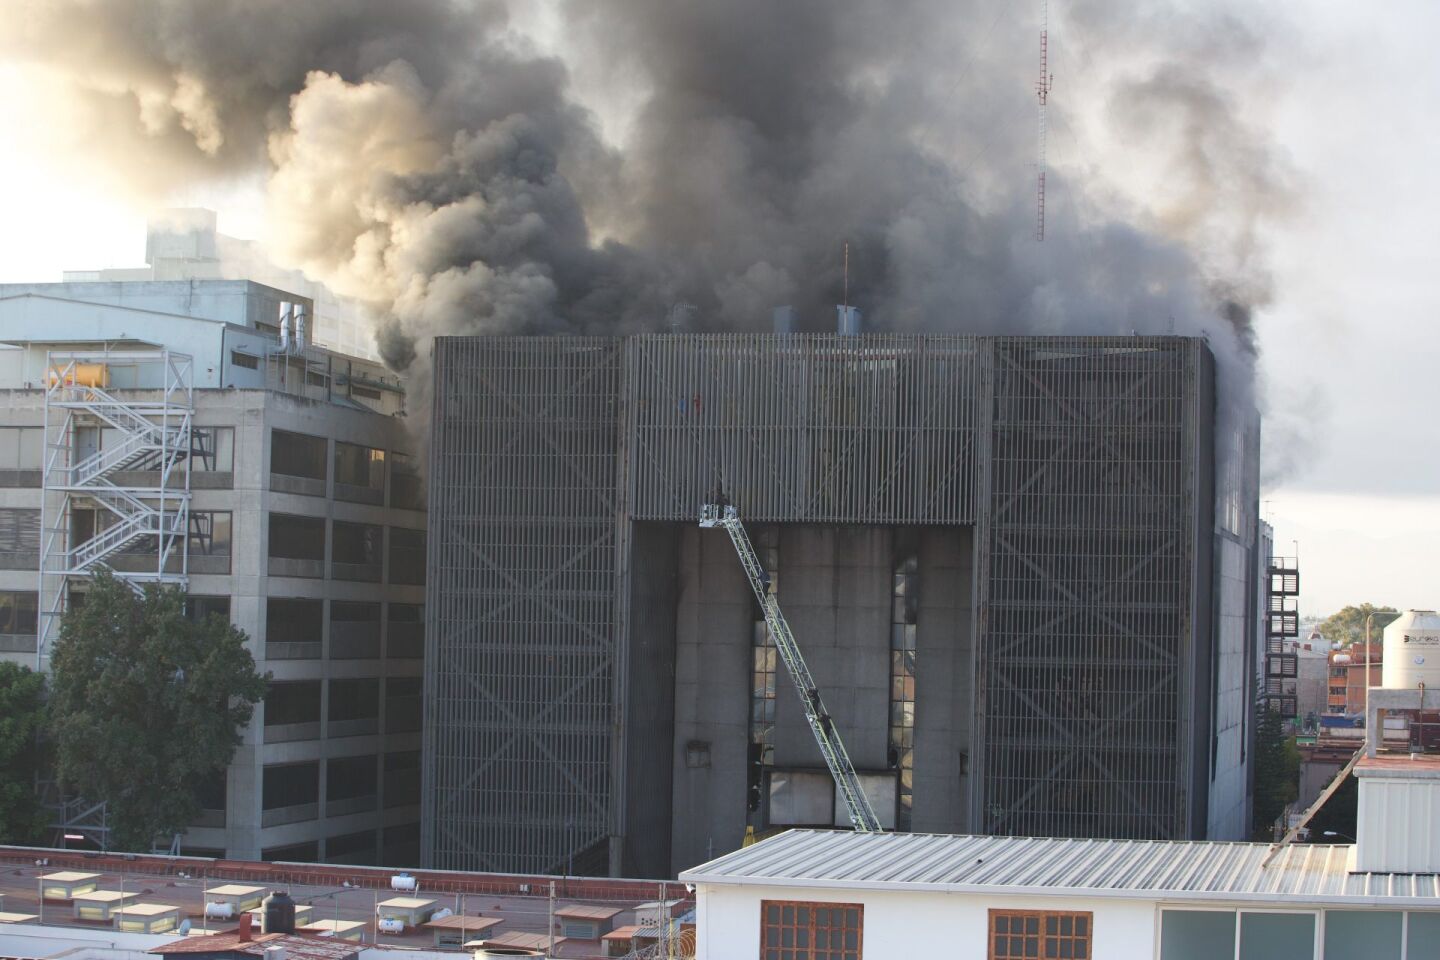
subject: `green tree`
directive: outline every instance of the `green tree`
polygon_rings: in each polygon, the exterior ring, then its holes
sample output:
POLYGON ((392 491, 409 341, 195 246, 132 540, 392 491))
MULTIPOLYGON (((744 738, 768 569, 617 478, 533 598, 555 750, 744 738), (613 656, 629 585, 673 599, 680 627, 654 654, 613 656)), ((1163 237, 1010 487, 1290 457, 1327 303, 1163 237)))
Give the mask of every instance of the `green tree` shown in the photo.
POLYGON ((1371 624, 1371 643, 1379 642, 1384 626, 1399 616, 1399 611, 1392 607, 1363 603, 1345 607, 1321 622, 1317 628, 1326 640, 1346 645, 1364 642, 1367 617, 1374 614, 1371 624))
POLYGON ((44 719, 44 676, 23 666, 5 661, 0 663, 0 844, 25 844, 39 841, 44 831, 44 816, 34 792, 38 759, 37 738, 44 719))
POLYGON ((108 805, 111 847, 123 850, 147 851, 157 839, 182 831, 198 814, 197 790, 228 764, 266 684, 245 645, 247 636, 216 614, 199 623, 186 618, 182 591, 149 585, 141 598, 106 570, 93 578, 83 600, 65 613, 52 654, 51 722, 58 777, 67 789, 108 805))
POLYGON ((1284 718, 1277 712, 1271 711, 1261 704, 1256 728, 1255 763, 1255 778, 1253 808, 1252 837, 1259 842, 1273 839, 1272 825, 1284 812, 1286 806, 1298 797, 1300 757, 1294 738, 1286 735, 1284 718))

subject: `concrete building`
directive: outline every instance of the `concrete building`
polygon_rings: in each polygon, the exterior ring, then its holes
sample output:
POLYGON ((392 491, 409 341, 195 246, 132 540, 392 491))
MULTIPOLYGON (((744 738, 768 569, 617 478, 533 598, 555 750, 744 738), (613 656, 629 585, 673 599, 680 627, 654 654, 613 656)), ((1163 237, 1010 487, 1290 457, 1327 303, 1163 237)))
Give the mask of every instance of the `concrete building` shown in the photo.
POLYGON ((160 212, 148 222, 144 267, 66 270, 61 278, 66 282, 114 282, 233 279, 250 280, 298 295, 311 305, 311 334, 316 343, 344 355, 377 360, 372 325, 359 304, 337 296, 324 285, 309 279, 300 271, 277 266, 255 242, 220 234, 216 212, 200 208, 177 208, 160 212))
POLYGON ((1286 645, 1287 652, 1293 653, 1296 659, 1296 676, 1293 689, 1296 700, 1296 715, 1308 730, 1313 727, 1312 718, 1318 723, 1318 717, 1327 711, 1330 645, 1318 633, 1312 632, 1305 640, 1295 639, 1286 645))
MULTIPOLYGON (((377 364, 301 344, 278 323, 282 301, 311 306, 292 294, 243 280, 0 285, 0 656, 45 668, 62 609, 92 570, 103 565, 135 583, 166 582, 185 587, 194 614, 221 613, 249 636, 252 656, 274 679, 226 775, 207 791, 203 816, 182 838, 183 851, 238 858, 413 863, 417 861, 425 513, 414 440, 405 429, 402 386, 377 364)), ((101 826, 94 818, 69 827, 98 837, 101 826)))
POLYGON ((436 342, 427 620, 424 863, 437 868, 670 874, 774 829, 845 822, 818 751, 725 533, 697 529, 698 507, 721 490, 738 506, 850 754, 886 825, 899 830, 1177 839, 1244 836, 1248 829, 1248 759, 1266 565, 1256 537, 1258 428, 1252 411, 1217 409, 1214 362, 1203 340, 1177 337, 1062 338, 935 336, 662 335, 621 338, 444 338, 436 342))
POLYGON ((1328 679, 1326 713, 1352 717, 1363 716, 1365 709, 1366 686, 1380 686, 1383 669, 1383 651, 1380 642, 1372 642, 1369 646, 1368 668, 1369 676, 1368 685, 1366 679, 1367 667, 1366 644, 1358 643, 1328 653, 1328 679))

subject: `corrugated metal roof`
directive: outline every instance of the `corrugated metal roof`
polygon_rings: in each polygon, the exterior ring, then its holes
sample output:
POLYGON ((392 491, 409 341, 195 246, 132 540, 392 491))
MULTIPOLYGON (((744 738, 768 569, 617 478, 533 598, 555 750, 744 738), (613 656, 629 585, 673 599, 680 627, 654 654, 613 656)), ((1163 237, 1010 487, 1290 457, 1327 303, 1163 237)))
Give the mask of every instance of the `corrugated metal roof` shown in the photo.
POLYGON ((681 881, 701 883, 1054 895, 1157 899, 1237 901, 1250 900, 1395 905, 1419 901, 1435 907, 1440 887, 1435 875, 1351 873, 1353 846, 1293 844, 1283 849, 1268 867, 1262 865, 1272 849, 1270 844, 1197 841, 1153 841, 1002 837, 793 830, 681 873, 681 881))

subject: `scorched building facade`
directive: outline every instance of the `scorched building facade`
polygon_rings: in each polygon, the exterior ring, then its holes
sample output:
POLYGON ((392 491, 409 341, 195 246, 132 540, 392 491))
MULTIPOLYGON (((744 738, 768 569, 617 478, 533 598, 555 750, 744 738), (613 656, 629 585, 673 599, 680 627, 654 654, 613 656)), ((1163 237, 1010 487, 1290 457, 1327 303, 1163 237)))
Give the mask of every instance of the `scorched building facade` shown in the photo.
POLYGON ((1257 423, 1252 410, 1217 418, 1215 362, 1204 340, 1178 337, 1063 338, 934 336, 652 335, 623 338, 446 338, 436 341, 431 470, 422 854, 436 868, 670 875, 775 828, 845 823, 818 751, 727 537, 695 525, 700 505, 721 491, 739 508, 849 751, 885 824, 898 830, 1149 838, 1240 837, 1247 827, 1249 665, 1255 662, 1257 423))

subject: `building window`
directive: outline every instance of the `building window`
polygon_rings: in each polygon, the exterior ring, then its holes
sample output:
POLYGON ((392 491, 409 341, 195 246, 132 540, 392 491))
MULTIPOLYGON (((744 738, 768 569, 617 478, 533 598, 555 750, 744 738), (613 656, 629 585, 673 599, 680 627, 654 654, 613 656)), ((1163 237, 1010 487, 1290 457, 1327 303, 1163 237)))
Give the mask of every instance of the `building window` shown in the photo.
POLYGON ((377 525, 334 521, 333 529, 331 574, 334 579, 378 583, 382 578, 382 550, 383 528, 377 525))
MULTIPOLYGON (((196 788, 196 799, 201 811, 218 811, 222 813, 226 810, 227 790, 227 770, 223 768, 201 779, 196 788)), ((219 825, 224 826, 223 819, 219 825)))
POLYGON ((381 651, 381 604, 377 602, 347 601, 333 600, 331 604, 329 658, 334 659, 379 659, 381 651))
MULTIPOLYGON (((210 474, 232 474, 234 466, 234 427, 193 427, 191 435, 191 452, 188 460, 192 472, 210 474)), ((202 481, 192 476, 192 485, 210 486, 202 481)))
POLYGON ((896 830, 908 831, 912 828, 916 634, 918 614, 918 559, 914 551, 907 551, 897 562, 894 570, 891 635, 891 685, 889 739, 889 763, 898 773, 896 830))
POLYGON ((371 863, 376 853, 376 832, 371 830, 361 832, 329 837, 326 842, 326 860, 333 860, 341 858, 354 858, 356 863, 371 863))
POLYGON ((268 571, 271 576, 284 576, 317 578, 324 576, 324 568, 326 524, 324 519, 271 513, 269 517, 268 571))
POLYGON ((319 861, 318 841, 308 841, 296 844, 264 848, 261 852, 261 859, 265 861, 301 863, 314 863, 319 861))
POLYGON ((320 680, 302 681, 270 681, 264 700, 264 726, 318 723, 320 719, 320 680))
POLYGON ((270 470, 272 490, 324 497, 327 474, 327 439, 272 429, 270 470))
POLYGON ((398 585, 421 585, 425 584, 426 560, 426 534, 424 530, 419 530, 391 527, 389 533, 389 582, 398 585))
POLYGON ((386 456, 384 451, 354 444, 336 441, 334 459, 335 467, 335 499, 379 505, 384 503, 386 456))
MULTIPOLYGON (((774 764, 774 730, 776 713, 777 650, 764 615, 757 602, 754 608, 754 619, 752 631, 752 689, 748 764, 747 805, 751 812, 759 811, 764 788, 764 771, 774 764)), ((767 591, 772 595, 778 594, 779 532, 776 526, 763 526, 754 529, 754 543, 758 557, 769 578, 767 591)))
POLYGON ((227 623, 229 622, 231 602, 231 597, 227 596, 189 594, 185 600, 185 611, 187 619, 199 623, 203 623, 212 615, 217 615, 227 623))
MULTIPOLYGON (((373 801, 378 798, 378 758, 374 754, 354 757, 332 758, 327 761, 327 802, 368 798, 373 801)), ((370 803, 365 809, 373 808, 374 803, 370 803)))
POLYGON ((424 605, 396 603, 388 604, 387 621, 386 659, 422 659, 424 654, 424 605))
POLYGON ((332 722, 378 719, 380 707, 380 680, 373 678, 361 679, 336 679, 330 681, 330 693, 328 707, 328 719, 332 722))
POLYGON ((6 508, 0 510, 0 569, 37 571, 39 563, 41 533, 40 524, 40 511, 36 509, 22 509, 6 508))
POLYGON ((242 368, 253 370, 258 369, 259 361, 258 357, 237 351, 232 350, 231 355, 232 365, 242 368))
POLYGON ((989 960, 1028 960, 1032 958, 1065 958, 1069 960, 1088 960, 1091 955, 1092 915, 1088 912, 1006 911, 992 909, 989 913, 990 927, 990 945, 989 960))
POLYGON ((419 751, 400 751, 386 754, 384 758, 384 805, 387 809, 417 804, 420 798, 421 764, 419 751))
POLYGON ((271 810, 319 803, 319 765, 317 761, 291 764, 268 765, 263 769, 262 804, 264 810, 271 810))
POLYGON ((35 634, 37 630, 38 616, 38 606, 37 593, 22 591, 2 591, 0 595, 0 634, 35 634))
POLYGON ((321 656, 323 627, 323 600, 316 599, 271 597, 266 600, 265 654, 266 659, 317 659, 321 656))
POLYGON ((863 953, 863 905, 857 904, 761 900, 761 960, 861 960, 863 953))
POLYGON ((420 730, 422 717, 421 684, 420 678, 398 678, 392 677, 386 680, 385 701, 385 733, 415 732, 420 730))
MULTIPOLYGON (((232 515, 230 511, 195 511, 191 510, 188 519, 189 530, 187 563, 189 574, 229 574, 231 569, 232 515)), ((174 561, 178 567, 178 557, 174 561)))
POLYGON ((0 487, 39 487, 41 483, 43 448, 43 427, 5 427, 0 429, 0 487))
POLYGON ((426 506, 424 481, 418 463, 413 456, 396 452, 390 457, 391 482, 390 505, 398 508, 424 510, 426 506))

